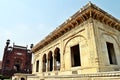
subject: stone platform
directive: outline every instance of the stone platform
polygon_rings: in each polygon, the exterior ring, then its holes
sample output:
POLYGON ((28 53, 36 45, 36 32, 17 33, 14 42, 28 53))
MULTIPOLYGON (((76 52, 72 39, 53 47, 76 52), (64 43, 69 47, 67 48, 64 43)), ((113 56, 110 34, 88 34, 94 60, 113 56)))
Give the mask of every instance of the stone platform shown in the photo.
POLYGON ((24 78, 24 80, 120 80, 120 71, 113 71, 111 72, 101 72, 90 74, 81 74, 67 75, 59 75, 55 76, 57 75, 51 76, 40 76, 29 74, 14 74, 14 77, 13 75, 12 80, 21 80, 21 78, 24 78))

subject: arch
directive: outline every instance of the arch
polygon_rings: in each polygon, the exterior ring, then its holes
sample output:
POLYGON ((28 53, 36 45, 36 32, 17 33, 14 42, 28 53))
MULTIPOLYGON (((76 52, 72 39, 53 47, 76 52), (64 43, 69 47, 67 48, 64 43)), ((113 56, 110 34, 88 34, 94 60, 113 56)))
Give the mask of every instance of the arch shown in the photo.
POLYGON ((82 38, 86 41, 87 40, 84 36, 80 35, 76 35, 78 36, 75 36, 69 39, 65 44, 63 52, 63 56, 65 54, 65 50, 68 43, 73 39, 77 37, 81 37, 82 38))
POLYGON ((43 65, 42 69, 43 67, 42 71, 45 72, 46 72, 46 67, 47 63, 46 54, 44 54, 42 59, 43 65))
POLYGON ((21 80, 25 80, 25 78, 21 78, 21 80))
POLYGON ((57 47, 54 52, 54 70, 60 70, 61 61, 60 60, 60 49, 57 47))
POLYGON ((104 34, 103 32, 100 36, 102 40, 101 39, 102 46, 101 44, 102 50, 105 54, 104 57, 105 58, 107 58, 107 60, 103 62, 106 64, 114 64, 115 65, 120 64, 119 60, 120 60, 119 58, 120 54, 119 55, 120 51, 120 45, 118 37, 114 34, 104 32, 104 34))
POLYGON ((40 63, 38 59, 36 62, 36 72, 39 72, 39 63, 40 63))
POLYGON ((63 57, 64 60, 63 65, 64 68, 69 70, 71 66, 72 67, 81 66, 82 65, 81 61, 81 57, 79 56, 81 56, 80 52, 82 52, 80 50, 81 46, 86 46, 87 44, 87 39, 82 35, 78 35, 74 36, 68 39, 65 43, 64 48, 63 55, 64 59, 63 57), (77 60, 79 60, 78 64, 77 61, 77 60), (77 52, 75 52, 76 49, 77 52), (78 58, 75 58, 76 57, 78 58))
POLYGON ((14 70, 18 72, 22 71, 21 70, 22 60, 20 58, 16 58, 14 61, 14 70))
POLYGON ((48 56, 48 71, 52 71, 53 69, 53 60, 52 51, 49 51, 48 56))
POLYGON ((109 33, 103 33, 99 36, 104 38, 105 34, 106 35, 114 39, 120 48, 120 43, 119 42, 114 36, 118 37, 116 35, 109 33))

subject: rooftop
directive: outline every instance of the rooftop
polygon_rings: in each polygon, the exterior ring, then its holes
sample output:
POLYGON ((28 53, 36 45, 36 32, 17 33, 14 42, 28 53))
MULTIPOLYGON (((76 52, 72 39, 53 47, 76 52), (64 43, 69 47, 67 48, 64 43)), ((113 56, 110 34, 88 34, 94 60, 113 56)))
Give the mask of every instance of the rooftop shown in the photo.
POLYGON ((46 37, 32 48, 32 51, 35 52, 39 49, 40 49, 47 45, 58 38, 63 35, 67 32, 76 27, 82 23, 90 18, 92 18, 101 22, 112 27, 113 28, 119 31, 120 31, 120 21, 111 15, 101 9, 94 4, 93 5, 90 1, 87 5, 83 6, 83 8, 82 8, 78 11, 72 16, 65 21, 64 23, 59 26, 52 32, 46 37))
POLYGON ((27 47, 17 45, 13 45, 13 48, 23 49, 27 49, 27 47))

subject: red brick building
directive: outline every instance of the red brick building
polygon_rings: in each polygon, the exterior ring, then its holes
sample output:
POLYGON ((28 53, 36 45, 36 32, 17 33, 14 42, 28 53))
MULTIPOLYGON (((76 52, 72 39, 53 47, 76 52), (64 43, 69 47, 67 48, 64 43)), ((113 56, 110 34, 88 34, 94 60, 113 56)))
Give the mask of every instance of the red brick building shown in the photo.
MULTIPOLYGON (((11 40, 7 40, 6 45, 4 49, 4 54, 3 59, 2 63, 3 61, 2 66, 2 75, 10 77, 11 76, 15 73, 31 73, 31 68, 32 64, 31 66, 32 53, 31 50, 26 47, 20 46, 13 44, 12 48, 10 45, 9 47, 10 41, 11 40)), ((32 49, 32 44, 31 47, 32 49)))
POLYGON ((2 61, 0 61, 0 75, 1 73, 2 65, 2 61))
POLYGON ((2 67, 2 61, 0 61, 0 71, 2 67))

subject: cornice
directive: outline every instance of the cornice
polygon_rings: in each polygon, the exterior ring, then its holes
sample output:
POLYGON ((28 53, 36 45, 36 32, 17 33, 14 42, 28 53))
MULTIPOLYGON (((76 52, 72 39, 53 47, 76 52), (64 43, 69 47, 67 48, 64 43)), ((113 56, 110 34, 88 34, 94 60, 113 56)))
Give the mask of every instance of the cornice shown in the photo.
POLYGON ((85 21, 89 19, 90 18, 92 18, 101 22, 107 25, 108 25, 113 28, 119 31, 120 31, 120 21, 112 16, 112 15, 109 14, 98 7, 90 2, 86 5, 82 7, 84 8, 82 8, 78 11, 72 16, 65 21, 64 23, 59 26, 52 32, 46 37, 31 49, 33 50, 31 51, 35 52, 40 49, 47 45, 58 38, 63 35, 67 32, 81 24, 85 21))

